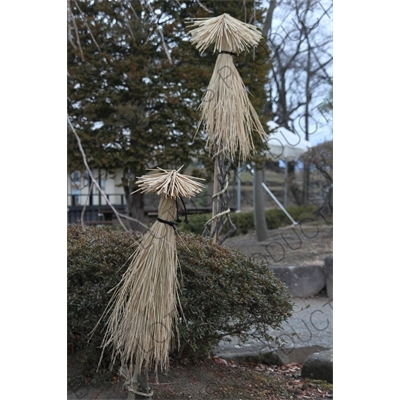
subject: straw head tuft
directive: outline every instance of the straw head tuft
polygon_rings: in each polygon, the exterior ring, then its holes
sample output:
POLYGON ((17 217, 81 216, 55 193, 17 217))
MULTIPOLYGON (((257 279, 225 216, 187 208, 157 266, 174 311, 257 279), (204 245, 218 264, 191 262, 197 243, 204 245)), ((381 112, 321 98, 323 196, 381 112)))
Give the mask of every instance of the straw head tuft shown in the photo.
POLYGON ((175 199, 180 197, 189 198, 193 197, 197 193, 201 192, 204 187, 205 186, 194 179, 201 180, 205 179, 193 177, 179 173, 178 170, 164 170, 160 168, 156 169, 151 169, 151 171, 159 171, 161 172, 144 175, 138 178, 137 182, 139 187, 140 188, 134 192, 150 193, 149 192, 175 199))
POLYGON ((257 46, 263 34, 254 25, 248 24, 236 19, 225 13, 217 17, 192 19, 193 24, 188 26, 188 28, 195 28, 190 31, 191 37, 190 41, 197 47, 202 54, 210 45, 214 44, 214 51, 226 51, 239 53, 257 46))

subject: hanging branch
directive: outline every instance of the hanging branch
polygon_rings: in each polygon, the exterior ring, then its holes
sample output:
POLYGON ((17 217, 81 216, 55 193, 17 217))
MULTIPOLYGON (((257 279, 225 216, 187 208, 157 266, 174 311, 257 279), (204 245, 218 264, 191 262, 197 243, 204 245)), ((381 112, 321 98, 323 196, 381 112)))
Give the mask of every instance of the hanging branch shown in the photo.
POLYGON ((102 196, 115 214, 121 226, 127 231, 130 231, 124 224, 121 219, 121 217, 135 222, 141 225, 147 229, 147 226, 135 219, 125 215, 119 213, 111 203, 107 197, 107 196, 100 186, 93 174, 88 164, 85 152, 84 152, 79 136, 76 131, 72 124, 68 115, 67 116, 67 122, 76 138, 80 152, 81 152, 84 164, 94 184, 99 191, 102 196))
MULTIPOLYGON (((76 51, 78 51, 78 49, 72 39, 72 36, 71 27, 69 23, 67 25, 67 34, 68 40, 72 46, 75 50, 76 51)), ((70 0, 68 0, 67 13, 67 19, 71 21, 72 21, 72 15, 70 5, 70 0)))
POLYGON ((207 12, 212 14, 215 12, 209 9, 198 0, 196 0, 197 4, 203 9, 207 12))
POLYGON ((100 53, 101 51, 101 49, 94 37, 87 21, 87 20, 79 6, 76 0, 74 0, 74 2, 83 20, 84 21, 90 35, 92 39, 99 51, 100 53))
MULTIPOLYGON (((173 63, 168 46, 165 41, 164 35, 163 34, 161 29, 157 24, 156 29, 161 40, 161 44, 170 64, 172 65, 173 63)), ((149 2, 145 1, 143 1, 144 4, 150 12, 153 17, 153 18, 157 19, 157 17, 155 13, 153 8, 149 2)), ((141 0, 142 9, 143 5, 141 0)))
MULTIPOLYGON (((70 0, 68 2, 68 11, 67 9, 68 14, 67 14, 70 20, 73 24, 76 36, 76 40, 78 45, 80 55, 83 62, 85 61, 85 59, 81 45, 79 37, 79 32, 76 24, 75 17, 71 11, 70 0)), ((77 48, 73 42, 72 37, 71 30, 68 24, 68 39, 71 44, 76 51, 78 49, 77 48)))

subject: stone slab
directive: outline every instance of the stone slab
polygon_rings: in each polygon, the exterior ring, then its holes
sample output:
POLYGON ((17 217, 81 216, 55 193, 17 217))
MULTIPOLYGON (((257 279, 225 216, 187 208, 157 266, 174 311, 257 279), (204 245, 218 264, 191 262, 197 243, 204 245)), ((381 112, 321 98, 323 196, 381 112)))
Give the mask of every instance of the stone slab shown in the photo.
POLYGON ((320 266, 311 265, 313 266, 271 266, 269 267, 277 278, 286 285, 291 295, 297 298, 306 298, 317 295, 326 285, 325 274, 323 268, 320 266))
POLYGON ((282 324, 280 330, 269 330, 268 332, 271 336, 284 343, 280 345, 274 342, 267 342, 262 338, 252 338, 242 344, 236 337, 229 338, 232 341, 221 341, 218 346, 214 349, 213 354, 217 356, 228 360, 262 362, 266 364, 275 364, 280 365, 294 362, 302 364, 308 356, 317 352, 327 350, 333 348, 333 301, 325 298, 314 298, 306 299, 298 298, 293 300, 295 304, 292 317, 282 324))

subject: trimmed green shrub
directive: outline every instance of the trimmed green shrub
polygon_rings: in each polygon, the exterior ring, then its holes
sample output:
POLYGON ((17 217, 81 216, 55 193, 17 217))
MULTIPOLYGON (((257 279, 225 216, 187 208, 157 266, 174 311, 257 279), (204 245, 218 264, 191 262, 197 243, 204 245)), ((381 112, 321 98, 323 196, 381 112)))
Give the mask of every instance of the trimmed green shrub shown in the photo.
POLYGON ((68 352, 73 355, 76 360, 74 364, 80 366, 68 380, 74 383, 84 383, 87 378, 98 378, 99 381, 109 379, 112 373, 107 368, 110 361, 110 356, 107 352, 98 374, 96 374, 97 363, 99 362, 101 352, 99 348, 103 336, 100 330, 96 330, 89 344, 88 338, 103 312, 110 298, 109 292, 119 281, 123 272, 126 268, 126 263, 134 249, 132 245, 136 238, 134 234, 123 231, 97 227, 91 227, 83 230, 81 226, 69 225, 67 237, 67 299, 68 303, 67 312, 68 352))
MULTIPOLYGON (((266 217, 267 227, 270 229, 274 229, 293 224, 290 220, 286 215, 279 207, 275 209, 271 209, 266 211, 266 217)), ((294 206, 292 207, 287 207, 286 209, 293 219, 300 223, 303 220, 307 218, 312 218, 315 220, 318 218, 312 213, 317 210, 317 206, 294 206)))
MULTIPOLYGON (((180 318, 179 330, 181 347, 171 354, 171 358, 185 358, 191 360, 203 359, 221 339, 227 336, 236 336, 245 341, 256 332, 267 340, 271 339, 266 332, 270 328, 276 328, 291 315, 293 305, 287 288, 265 266, 235 250, 213 244, 210 240, 194 234, 178 234, 177 239, 177 248, 180 265, 178 271, 180 290, 179 294, 183 310, 184 318, 180 318)), ((71 225, 68 229, 68 342, 70 353, 74 353, 82 368, 73 379, 90 379, 96 376, 102 377, 106 374, 110 359, 110 353, 106 349, 99 373, 95 373, 101 352, 100 346, 102 339, 103 320, 88 343, 88 337, 103 313, 110 298, 110 291, 120 280, 128 265, 128 261, 134 250, 134 242, 137 238, 133 233, 94 227, 83 229, 79 226, 71 225)))
POLYGON ((235 236, 238 235, 246 234, 252 230, 254 229, 254 214, 251 212, 247 212, 245 213, 233 213, 231 216, 232 221, 235 225, 236 226, 236 230, 234 234, 235 236))
POLYGON ((287 288, 275 276, 270 270, 253 259, 246 256, 236 250, 213 244, 211 240, 194 234, 180 235, 177 241, 179 261, 182 269, 180 298, 187 324, 182 323, 179 329, 185 350, 184 354, 191 358, 205 357, 212 348, 223 338, 227 336, 235 336, 244 341, 253 335, 249 333, 251 327, 267 340, 271 338, 267 334, 268 328, 276 328, 291 315, 292 305, 287 288))
MULTIPOLYGON (((245 234, 255 229, 254 224, 254 212, 243 212, 241 213, 231 213, 230 216, 237 229, 232 236, 235 236, 245 234)), ((267 225, 268 229, 274 229, 293 224, 290 220, 280 208, 267 210, 265 213, 267 225)), ((211 218, 211 214, 198 214, 189 216, 189 224, 180 224, 180 229, 184 232, 189 232, 201 235, 203 232, 205 223, 211 218)), ((306 218, 310 218, 311 217, 316 220, 318 218, 312 213, 317 210, 317 206, 296 206, 294 207, 288 207, 287 210, 292 217, 298 222, 306 218)), ((228 229, 226 225, 221 233, 226 233, 228 229)))

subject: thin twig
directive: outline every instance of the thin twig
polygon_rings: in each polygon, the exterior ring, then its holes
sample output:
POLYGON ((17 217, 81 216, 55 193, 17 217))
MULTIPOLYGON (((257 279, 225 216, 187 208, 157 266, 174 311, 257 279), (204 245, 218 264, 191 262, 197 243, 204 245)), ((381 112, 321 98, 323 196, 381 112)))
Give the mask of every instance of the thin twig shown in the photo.
POLYGON ((74 0, 74 2, 82 17, 85 23, 91 37, 93 41, 97 47, 99 51, 100 53, 101 51, 101 49, 94 37, 88 23, 86 18, 81 10, 78 5, 76 0, 74 0))
POLYGON ((226 192, 228 188, 229 184, 229 180, 227 180, 225 186, 222 190, 217 193, 213 194, 212 198, 218 197, 219 196, 226 192))
POLYGON ((208 225, 212 221, 218 218, 219 218, 224 215, 229 213, 230 211, 230 209, 226 209, 228 210, 225 210, 219 213, 207 221, 205 225, 208 225))
POLYGON ((196 0, 197 4, 202 8, 209 13, 214 13, 213 11, 209 9, 205 6, 198 0, 196 0))
MULTIPOLYGON (((167 57, 170 64, 173 65, 173 62, 170 53, 170 51, 165 41, 165 39, 161 29, 157 24, 156 28, 161 40, 161 44, 164 51, 167 57)), ((145 1, 143 1, 144 4, 148 9, 153 17, 153 18, 157 18, 155 13, 154 10, 149 2, 145 1)), ((140 2, 142 5, 143 8, 142 0, 141 2, 140 2)))
MULTIPOLYGON (((82 61, 85 62, 85 59, 81 45, 79 37, 79 32, 76 24, 75 17, 72 12, 71 9, 69 13, 70 14, 72 23, 73 23, 74 28, 76 36, 76 39, 81 57, 82 61)), ((70 3, 70 2, 68 2, 69 6, 70 9, 70 3)), ((76 49, 76 48, 74 45, 73 47, 76 49)))
POLYGON ((84 215, 86 211, 86 207, 91 194, 93 189, 94 185, 93 181, 92 181, 88 191, 88 196, 87 194, 86 200, 81 213, 81 225, 83 230, 85 230, 84 219, 84 215))
MULTIPOLYGON (((72 39, 72 36, 71 27, 69 23, 67 25, 67 34, 68 40, 72 46, 75 50, 76 51, 78 51, 78 49, 76 45, 74 43, 72 39)), ((66 19, 71 20, 73 19, 72 14, 70 6, 70 0, 68 0, 67 14, 68 18, 66 19)))

